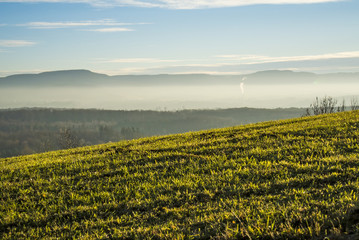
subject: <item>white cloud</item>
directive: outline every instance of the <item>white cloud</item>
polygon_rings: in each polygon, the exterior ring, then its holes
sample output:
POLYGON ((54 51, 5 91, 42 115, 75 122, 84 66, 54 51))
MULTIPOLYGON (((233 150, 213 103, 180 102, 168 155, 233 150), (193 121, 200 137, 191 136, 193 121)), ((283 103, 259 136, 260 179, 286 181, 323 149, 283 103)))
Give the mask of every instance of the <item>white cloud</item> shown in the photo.
POLYGON ((176 9, 194 9, 213 8, 234 7, 250 5, 263 4, 310 4, 332 2, 337 2, 345 0, 2 0, 2 2, 55 2, 78 3, 85 3, 90 4, 96 6, 101 6, 105 7, 112 6, 126 6, 149 7, 154 7, 176 9))
POLYGON ((19 24, 16 26, 22 26, 27 27, 33 29, 49 29, 68 28, 85 27, 108 26, 106 27, 113 26, 120 26, 137 25, 150 24, 148 23, 125 23, 119 22, 109 19, 102 19, 104 20, 88 21, 77 21, 57 22, 31 22, 23 24, 19 24))
POLYGON ((264 63, 285 62, 308 61, 326 60, 333 59, 357 58, 359 58, 359 51, 353 51, 349 52, 345 52, 333 53, 314 55, 293 56, 275 57, 264 56, 254 55, 221 55, 215 56, 220 59, 224 60, 237 62, 243 64, 259 64, 264 63))
POLYGON ((34 42, 22 40, 0 40, 0 47, 22 47, 35 45, 36 43, 34 42))
POLYGON ((90 29, 85 31, 103 32, 121 32, 134 31, 133 29, 125 28, 101 28, 99 29, 90 29))
POLYGON ((161 1, 152 1, 160 7, 175 9, 195 9, 214 8, 235 7, 251 5, 264 4, 307 4, 316 3, 333 2, 337 2, 342 0, 240 0, 242 1, 236 0, 165 0, 161 1))
POLYGON ((201 73, 224 74, 241 74, 270 69, 290 70, 323 72, 331 72, 359 70, 356 64, 348 66, 346 62, 336 61, 331 63, 330 60, 335 60, 356 59, 356 63, 359 59, 359 51, 352 51, 350 52, 343 52, 312 55, 293 56, 275 57, 255 55, 220 55, 213 58, 201 59, 193 59, 171 60, 152 58, 138 58, 116 59, 110 60, 98 59, 96 63, 111 63, 118 64, 120 70, 127 74, 148 74, 171 73, 201 73), (127 64, 139 64, 137 68, 123 68, 127 64))
POLYGON ((173 62, 177 62, 181 60, 168 60, 164 59, 150 58, 125 58, 123 59, 117 59, 105 60, 101 60, 101 62, 106 63, 156 63, 173 62))
POLYGON ((359 51, 351 51, 349 52, 343 52, 312 55, 290 56, 273 57, 269 56, 257 55, 217 55, 212 58, 202 59, 170 59, 148 58, 130 58, 108 59, 96 59, 95 63, 128 64, 141 64, 142 67, 154 69, 171 68, 197 68, 209 70, 207 69, 214 69, 224 67, 234 68, 240 66, 244 67, 246 66, 255 65, 262 66, 266 64, 280 64, 282 65, 286 63, 308 62, 308 64, 312 64, 313 61, 324 62, 328 60, 357 58, 359 60, 359 51), (157 66, 149 65, 151 64, 156 64, 157 66))

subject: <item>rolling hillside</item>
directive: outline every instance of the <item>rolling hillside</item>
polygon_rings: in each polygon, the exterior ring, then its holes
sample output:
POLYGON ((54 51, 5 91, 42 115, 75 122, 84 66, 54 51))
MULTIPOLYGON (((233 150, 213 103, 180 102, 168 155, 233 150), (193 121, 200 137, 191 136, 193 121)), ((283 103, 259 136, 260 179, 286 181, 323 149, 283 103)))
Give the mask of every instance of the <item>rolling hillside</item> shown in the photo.
POLYGON ((261 123, 237 127, 142 139, 13 158, 0 159, 0 239, 54 239, 58 238, 71 239, 278 239, 336 239, 358 239, 359 207, 359 111, 261 123))

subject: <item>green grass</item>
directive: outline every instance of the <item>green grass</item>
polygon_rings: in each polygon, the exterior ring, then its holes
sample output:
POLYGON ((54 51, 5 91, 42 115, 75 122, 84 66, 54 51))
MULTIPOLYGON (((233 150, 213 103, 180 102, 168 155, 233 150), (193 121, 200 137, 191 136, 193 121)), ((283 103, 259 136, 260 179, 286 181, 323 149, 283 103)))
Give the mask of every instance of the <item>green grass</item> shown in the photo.
POLYGON ((240 126, 237 127, 142 139, 12 158, 0 159, 0 239, 117 239, 312 239, 322 239, 327 235, 329 239, 358 237, 359 227, 358 201, 359 187, 359 111, 240 126))

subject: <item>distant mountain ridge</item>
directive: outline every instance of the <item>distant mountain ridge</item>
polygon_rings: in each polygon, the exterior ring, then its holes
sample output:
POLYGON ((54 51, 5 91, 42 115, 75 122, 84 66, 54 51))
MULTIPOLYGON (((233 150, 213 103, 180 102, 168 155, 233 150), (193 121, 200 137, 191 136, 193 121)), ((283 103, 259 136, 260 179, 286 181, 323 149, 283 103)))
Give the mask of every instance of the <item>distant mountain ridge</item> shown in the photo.
POLYGON ((43 72, 36 74, 23 74, 11 75, 6 77, 0 78, 0 86, 29 86, 33 85, 52 86, 67 86, 80 84, 91 85, 97 82, 102 81, 110 77, 108 75, 95 73, 88 70, 62 70, 60 71, 43 72))
POLYGON ((318 74, 307 72, 297 72, 286 70, 276 70, 262 71, 244 75, 219 75, 197 74, 171 74, 149 75, 118 75, 112 76, 97 73, 87 70, 62 70, 58 71, 44 72, 36 74, 18 74, 0 78, 0 87, 64 87, 79 86, 86 87, 103 85, 107 86, 134 85, 139 85, 143 86, 150 85, 152 86, 157 85, 223 85, 238 84, 243 81, 247 84, 296 84, 319 83, 359 83, 359 73, 342 73, 318 74))

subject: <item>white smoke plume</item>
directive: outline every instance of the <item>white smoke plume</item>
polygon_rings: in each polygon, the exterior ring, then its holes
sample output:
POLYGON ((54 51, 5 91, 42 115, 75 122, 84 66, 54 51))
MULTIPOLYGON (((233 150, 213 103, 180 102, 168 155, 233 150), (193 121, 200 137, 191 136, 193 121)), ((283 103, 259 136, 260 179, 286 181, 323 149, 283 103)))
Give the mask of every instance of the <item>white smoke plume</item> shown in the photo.
POLYGON ((243 96, 244 94, 244 82, 247 78, 248 77, 243 77, 240 84, 240 89, 243 96))

